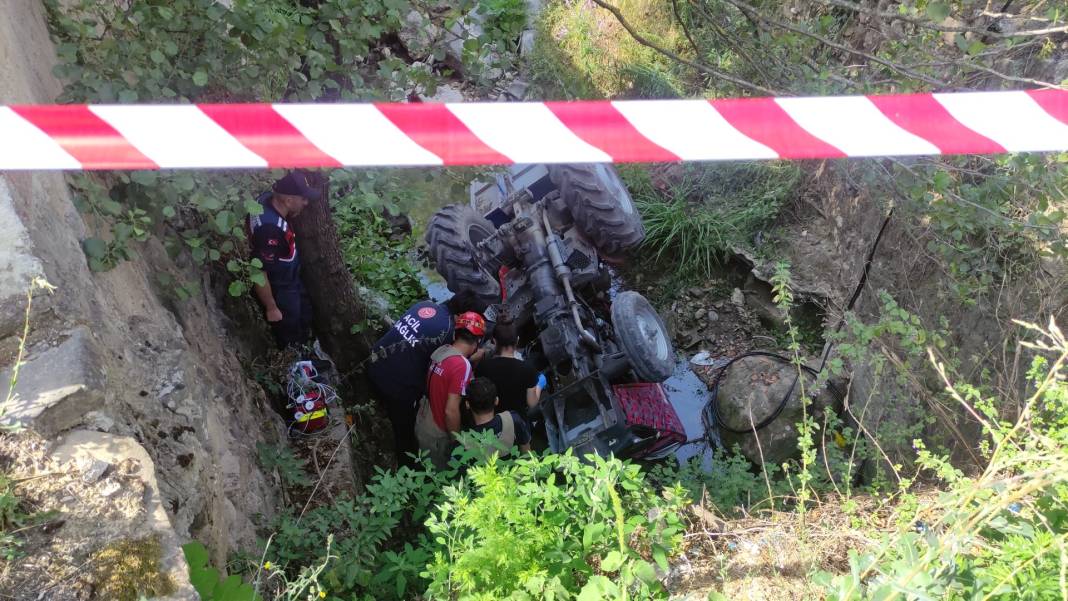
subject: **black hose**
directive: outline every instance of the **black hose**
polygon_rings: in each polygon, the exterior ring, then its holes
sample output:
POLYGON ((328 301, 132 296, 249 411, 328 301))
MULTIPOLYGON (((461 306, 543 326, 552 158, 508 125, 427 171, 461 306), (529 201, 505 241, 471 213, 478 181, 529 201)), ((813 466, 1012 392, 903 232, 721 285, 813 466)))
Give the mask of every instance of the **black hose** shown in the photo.
MULTIPOLYGON (((785 363, 794 363, 790 358, 774 353, 763 351, 751 351, 734 357, 725 365, 717 373, 711 387, 711 397, 710 402, 716 426, 730 433, 741 434, 754 433, 764 428, 777 419, 784 409, 795 389, 800 378, 800 373, 795 378, 790 387, 772 413, 756 424, 744 429, 736 429, 726 425, 719 410, 718 395, 718 388, 723 375, 735 362, 748 357, 761 356, 772 358, 785 363)), ((817 370, 801 364, 803 370, 813 375, 819 374, 817 370)))

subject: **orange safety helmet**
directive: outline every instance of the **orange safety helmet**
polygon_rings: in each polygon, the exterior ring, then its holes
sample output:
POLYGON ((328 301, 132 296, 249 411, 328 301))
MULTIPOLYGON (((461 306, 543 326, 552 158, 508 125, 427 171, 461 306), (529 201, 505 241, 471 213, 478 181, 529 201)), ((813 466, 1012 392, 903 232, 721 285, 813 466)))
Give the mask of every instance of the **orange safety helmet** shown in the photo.
POLYGON ((480 338, 484 336, 486 332, 485 320, 479 313, 472 311, 467 311, 456 316, 454 323, 455 330, 463 329, 480 338))

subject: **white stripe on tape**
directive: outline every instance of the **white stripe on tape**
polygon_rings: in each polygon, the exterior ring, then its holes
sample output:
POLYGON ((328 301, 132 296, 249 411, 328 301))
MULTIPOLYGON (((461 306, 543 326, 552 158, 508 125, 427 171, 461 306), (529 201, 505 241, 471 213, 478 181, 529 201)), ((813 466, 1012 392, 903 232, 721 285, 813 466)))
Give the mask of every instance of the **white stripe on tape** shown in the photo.
POLYGON ((640 133, 654 143, 670 151, 684 160, 763 159, 775 159, 779 156, 774 150, 744 135, 736 129, 706 101, 619 101, 611 103, 640 133))
POLYGON ((82 164, 69 154, 48 135, 21 117, 8 107, 0 106, 0 131, 4 134, 0 144, 0 164, 6 169, 38 169, 45 165, 52 169, 82 169, 82 164))
POLYGON ((953 117, 972 130, 993 140, 1010 151, 1033 151, 1064 150, 1068 144, 1068 126, 1048 114, 1025 92, 977 93, 934 94, 935 99, 944 106, 953 117))
POLYGON ((162 168, 220 168, 249 167, 264 168, 268 165, 264 159, 249 150, 195 106, 170 106, 95 105, 89 107, 92 112, 111 125, 132 145, 162 168))
POLYGON ((781 107, 804 129, 814 136, 841 150, 849 156, 892 156, 941 154, 936 146, 898 126, 889 119, 866 97, 848 97, 810 98, 776 98, 775 102, 781 107))
POLYGON ((274 109, 302 133, 317 147, 344 165, 355 166, 373 166, 392 165, 405 166, 428 165, 443 165, 443 160, 413 141, 372 105, 338 104, 273 104, 274 109))
POLYGON ((447 108, 462 121, 482 142, 519 164, 534 163, 576 163, 611 162, 611 157, 600 150, 588 144, 573 133, 545 106, 539 103, 471 103, 467 104, 448 104, 447 108))

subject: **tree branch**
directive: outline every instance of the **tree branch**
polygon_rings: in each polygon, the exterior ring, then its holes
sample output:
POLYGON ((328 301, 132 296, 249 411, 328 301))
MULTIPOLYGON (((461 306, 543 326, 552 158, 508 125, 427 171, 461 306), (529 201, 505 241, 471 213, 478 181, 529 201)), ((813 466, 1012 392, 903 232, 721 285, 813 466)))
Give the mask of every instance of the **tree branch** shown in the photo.
POLYGON ((765 84, 770 85, 774 85, 777 83, 782 83, 782 78, 776 78, 771 76, 765 67, 764 63, 753 59, 746 48, 747 42, 741 39, 731 37, 708 11, 702 3, 694 0, 691 0, 690 6, 696 9, 707 23, 712 27, 714 33, 730 46, 732 50, 747 62, 754 70, 758 71, 765 84))
POLYGON ((1002 39, 1015 37, 1040 36, 1068 32, 1068 25, 1035 30, 1030 30, 1012 33, 1001 33, 982 28, 967 26, 943 25, 937 24, 929 20, 913 17, 893 12, 883 12, 861 6, 845 0, 817 0, 821 3, 838 7, 860 13, 885 19, 903 21, 922 28, 940 32, 974 33, 1002 39))
POLYGON ((772 96, 781 95, 777 91, 745 80, 721 71, 705 64, 691 61, 669 50, 662 48, 650 41, 635 30, 631 24, 626 20, 619 9, 603 0, 591 0, 596 4, 611 13, 635 41, 677 62, 719 79, 723 80, 752 91, 772 96))
POLYGON ((689 42, 696 56, 700 57, 700 52, 698 47, 691 35, 688 27, 682 18, 679 10, 677 0, 671 0, 672 10, 675 18, 683 32, 686 38, 689 42))
POLYGON ((1002 79, 1009 81, 1028 84, 1053 89, 1062 89, 1060 85, 1030 78, 1009 75, 988 67, 961 59, 953 62, 954 64, 966 68, 984 72, 1002 79))
MULTIPOLYGON (((812 38, 829 47, 862 57, 887 67, 899 73, 938 87, 947 88, 952 87, 949 82, 939 80, 907 68, 901 65, 874 55, 833 41, 821 35, 813 33, 805 29, 769 17, 761 13, 754 7, 739 0, 724 0, 745 13, 749 13, 763 21, 774 26, 812 38)), ((593 0, 599 4, 600 0, 593 0)))

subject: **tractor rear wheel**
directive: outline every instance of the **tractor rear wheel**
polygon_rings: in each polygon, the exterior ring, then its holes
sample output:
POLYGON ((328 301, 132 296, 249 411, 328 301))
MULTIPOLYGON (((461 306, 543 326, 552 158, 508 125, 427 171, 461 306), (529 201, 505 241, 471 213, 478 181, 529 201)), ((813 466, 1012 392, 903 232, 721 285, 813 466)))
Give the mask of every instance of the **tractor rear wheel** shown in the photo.
POLYGON ((430 255, 434 258, 436 271, 445 279, 448 286, 454 293, 463 290, 470 290, 481 302, 487 304, 500 303, 500 288, 497 279, 478 261, 477 244, 494 233, 495 229, 492 223, 475 212, 471 207, 463 205, 448 205, 434 214, 429 222, 425 238, 428 244, 430 255))
POLYGON ((627 252, 635 248, 643 241, 645 233, 641 218, 624 184, 613 167, 602 164, 566 164, 549 166, 550 179, 558 188, 562 198, 571 213, 579 232, 592 242, 604 259, 614 262, 620 262, 627 252))

